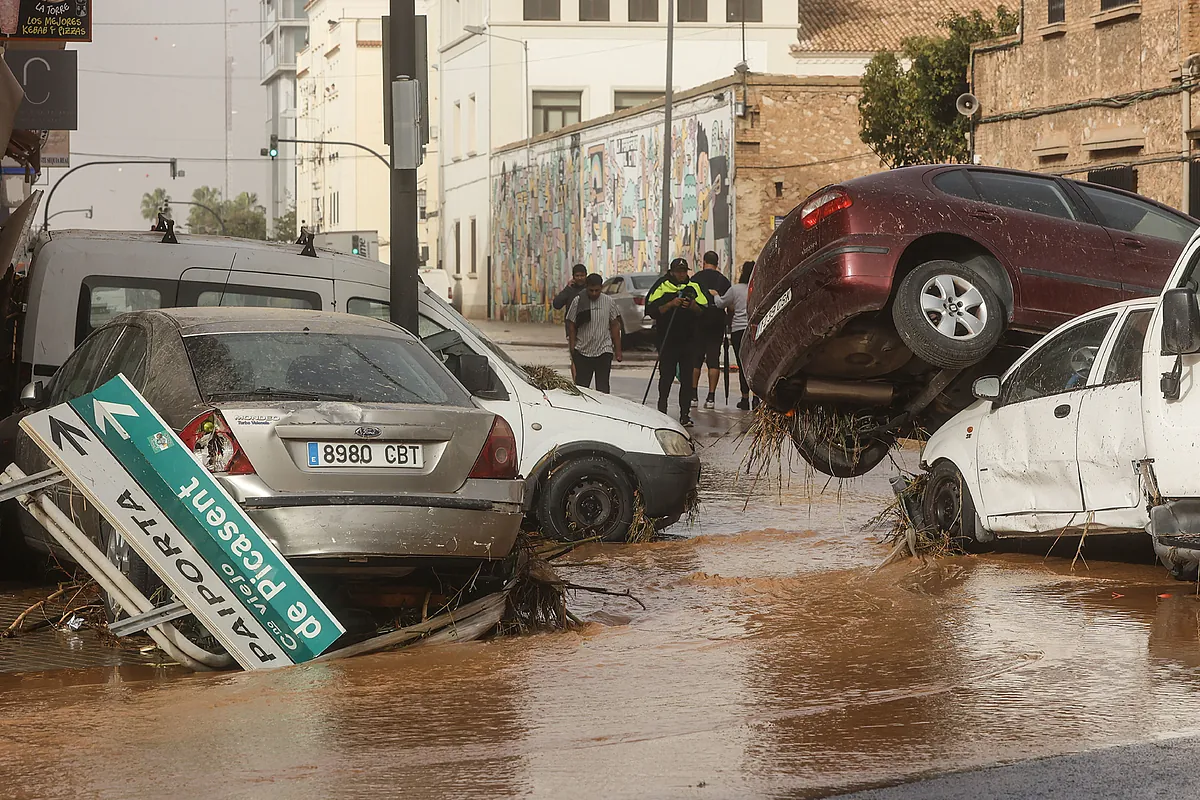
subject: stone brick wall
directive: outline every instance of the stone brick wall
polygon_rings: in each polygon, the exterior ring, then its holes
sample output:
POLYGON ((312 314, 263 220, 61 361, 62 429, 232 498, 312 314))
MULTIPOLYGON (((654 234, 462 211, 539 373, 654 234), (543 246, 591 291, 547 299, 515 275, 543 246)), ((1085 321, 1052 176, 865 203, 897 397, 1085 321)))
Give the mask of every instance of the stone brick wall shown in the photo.
MULTIPOLYGON (((756 259, 773 228, 774 217, 786 215, 820 187, 883 169, 880 162, 859 138, 858 79, 834 77, 796 78, 782 76, 751 76, 747 85, 749 114, 736 120, 735 135, 736 242, 734 264, 756 259)), ((741 98, 742 88, 734 89, 741 98)))
POLYGON ((976 51, 972 79, 973 91, 980 99, 981 114, 976 124, 975 152, 984 164, 1069 175, 1083 180, 1089 170, 1120 164, 1138 167, 1138 192, 1187 211, 1184 125, 1181 112, 1180 66, 1199 41, 1193 8, 1200 5, 1200 0, 1149 0, 1101 12, 1099 0, 1065 0, 1065 22, 1049 23, 1047 1, 1029 3, 1024 6, 1023 34, 1004 45, 988 45, 976 51), (1118 98, 1116 103, 1096 103, 1105 98, 1118 98))

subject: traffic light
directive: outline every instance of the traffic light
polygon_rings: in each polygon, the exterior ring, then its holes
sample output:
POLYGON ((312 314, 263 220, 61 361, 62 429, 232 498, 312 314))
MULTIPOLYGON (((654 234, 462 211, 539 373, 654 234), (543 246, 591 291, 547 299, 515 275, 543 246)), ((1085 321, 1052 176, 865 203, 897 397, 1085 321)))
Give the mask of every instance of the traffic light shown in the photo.
POLYGON ((361 237, 358 235, 352 235, 352 255, 361 255, 361 237))
POLYGON ((177 165, 177 159, 171 157, 170 162, 170 171, 172 179, 176 179, 179 175, 177 165))
POLYGON ((269 146, 267 154, 273 159, 277 157, 279 152, 278 147, 278 136, 275 134, 270 134, 269 146))

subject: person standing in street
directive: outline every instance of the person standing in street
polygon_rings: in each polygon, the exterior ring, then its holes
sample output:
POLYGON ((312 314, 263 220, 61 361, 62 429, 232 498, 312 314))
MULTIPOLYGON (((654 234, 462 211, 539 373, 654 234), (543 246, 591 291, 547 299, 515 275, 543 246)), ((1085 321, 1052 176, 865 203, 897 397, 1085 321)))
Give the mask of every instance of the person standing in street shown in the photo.
POLYGON ((748 325, 748 285, 754 266, 754 261, 745 261, 742 266, 738 282, 722 295, 713 294, 715 307, 725 310, 731 315, 731 340, 738 366, 741 400, 736 407, 741 410, 750 410, 749 387, 742 369, 741 352, 744 335, 748 325))
POLYGON ((610 375, 612 360, 622 361, 622 350, 619 311, 614 301, 602 292, 604 280, 600 274, 594 273, 585 278, 585 290, 573 299, 566 314, 568 337, 576 385, 589 388, 594 375, 597 391, 610 394, 610 375))
MULTIPOLYGON (((573 300, 584 291, 587 274, 586 266, 577 263, 572 269, 572 280, 552 299, 552 307, 556 310, 564 310, 569 308, 573 300)), ((564 315, 564 332, 569 342, 570 334, 570 326, 564 315)), ((572 361, 571 369, 573 381, 576 377, 576 370, 574 362, 572 361)))
MULTIPOLYGON (((698 337, 697 344, 699 349, 692 377, 692 400, 694 406, 698 398, 698 391, 703 365, 708 364, 708 394, 704 403, 704 409, 713 409, 715 405, 715 393, 719 384, 721 363, 721 349, 727 325, 727 313, 711 303, 701 313, 697 331, 698 337)), ((700 288, 704 298, 723 296, 730 288, 731 283, 719 270, 719 259, 716 252, 710 250, 703 255, 703 269, 695 276, 694 281, 700 288)))
POLYGON ((685 428, 692 425, 690 414, 692 390, 691 379, 694 366, 695 341, 701 314, 710 304, 708 297, 695 282, 688 280, 689 267, 685 259, 677 258, 671 261, 667 274, 658 280, 647 295, 646 313, 656 320, 659 343, 659 387, 658 410, 667 414, 670 392, 677 373, 680 380, 679 400, 680 422, 685 428))

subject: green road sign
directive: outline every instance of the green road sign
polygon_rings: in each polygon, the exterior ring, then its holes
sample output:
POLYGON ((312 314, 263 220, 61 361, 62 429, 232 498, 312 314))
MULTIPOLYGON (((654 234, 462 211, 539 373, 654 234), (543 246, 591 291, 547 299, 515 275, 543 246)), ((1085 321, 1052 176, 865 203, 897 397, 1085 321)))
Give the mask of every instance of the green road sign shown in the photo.
POLYGON ((71 407, 211 567, 248 612, 256 618, 295 664, 307 661, 324 652, 345 629, 221 485, 196 459, 178 436, 121 374, 90 393, 68 402, 71 407))

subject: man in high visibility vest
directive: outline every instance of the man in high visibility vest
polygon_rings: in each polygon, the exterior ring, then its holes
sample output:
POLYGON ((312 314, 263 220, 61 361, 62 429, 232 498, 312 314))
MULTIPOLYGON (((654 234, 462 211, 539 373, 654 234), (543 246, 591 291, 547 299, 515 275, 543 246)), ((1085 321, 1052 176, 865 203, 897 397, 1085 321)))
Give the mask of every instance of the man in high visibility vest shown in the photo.
POLYGON ((666 414, 672 385, 678 375, 680 379, 679 401, 680 423, 685 426, 692 426, 690 414, 692 394, 692 381, 696 353, 697 327, 703 310, 711 301, 696 283, 690 280, 688 262, 682 258, 676 258, 670 264, 668 273, 657 281, 648 293, 646 301, 646 313, 656 320, 660 368, 658 410, 666 414))

